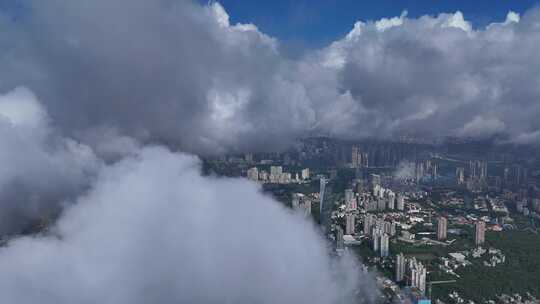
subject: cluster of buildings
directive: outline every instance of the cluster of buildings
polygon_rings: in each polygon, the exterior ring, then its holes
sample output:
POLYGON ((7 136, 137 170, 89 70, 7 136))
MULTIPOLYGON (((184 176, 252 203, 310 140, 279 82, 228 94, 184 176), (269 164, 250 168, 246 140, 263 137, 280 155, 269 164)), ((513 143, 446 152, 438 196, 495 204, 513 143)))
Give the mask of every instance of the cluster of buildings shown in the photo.
POLYGON ((424 295, 426 291, 426 284, 427 270, 425 266, 414 257, 410 258, 406 258, 402 253, 396 255, 395 264, 395 282, 405 282, 409 286, 417 290, 424 295))
POLYGON ((440 216, 437 221, 437 229, 436 234, 437 232, 437 238, 439 241, 443 241, 447 239, 448 222, 447 218, 440 216))
POLYGON ((369 154, 365 152, 362 151, 358 146, 354 145, 353 144, 351 151, 351 168, 369 167, 369 154))
POLYGON ((487 161, 483 160, 472 160, 468 162, 468 169, 464 166, 458 166, 455 173, 457 185, 464 186, 471 191, 480 191, 487 188, 488 184, 488 168, 487 161))
MULTIPOLYGON (((462 150, 420 146, 410 143, 403 144, 370 142, 360 143, 340 142, 327 137, 303 139, 293 152, 256 154, 257 163, 251 155, 246 155, 245 159, 230 159, 230 163, 239 163, 238 175, 246 172, 249 179, 264 183, 281 184, 297 183, 301 184, 310 179, 309 169, 297 170, 283 168, 299 168, 312 165, 328 169, 327 179, 321 178, 320 193, 292 193, 292 208, 306 216, 310 216, 313 204, 319 202, 320 223, 325 233, 333 240, 338 251, 343 250, 348 246, 362 243, 374 251, 364 258, 368 264, 395 271, 395 287, 405 285, 425 295, 432 283, 426 281, 427 266, 433 272, 446 272, 458 280, 459 268, 470 264, 496 267, 507 260, 499 249, 483 249, 486 244, 486 231, 497 231, 531 229, 537 231, 535 224, 540 217, 540 175, 531 169, 538 163, 514 155, 461 153, 462 150), (416 256, 423 261, 402 255, 424 249, 429 246, 445 246, 433 249, 438 253, 429 258, 430 252, 416 256), (338 187, 343 190, 343 177, 354 173, 354 179, 348 180, 343 199, 331 190, 338 187), (524 221, 520 215, 530 217, 524 221), (442 251, 447 253, 437 257, 442 251), (520 214, 514 217, 515 210, 520 214)), ((281 191, 280 187, 271 186, 266 188, 281 191)), ((297 191, 303 191, 301 185, 296 185, 297 191)), ((306 190, 314 185, 306 183, 306 190)))
POLYGON ((516 211, 523 214, 525 216, 529 216, 535 218, 539 218, 540 220, 540 199, 538 198, 525 198, 521 200, 516 202, 516 211))
POLYGON ((439 168, 437 163, 432 161, 429 158, 428 160, 420 161, 415 162, 415 167, 414 176, 416 183, 420 182, 424 178, 428 177, 433 180, 436 180, 439 176, 439 168))
POLYGON ((372 173, 371 178, 371 191, 365 191, 364 187, 359 189, 358 202, 359 205, 363 206, 366 212, 382 212, 388 210, 393 210, 404 211, 405 207, 405 199, 402 193, 395 194, 392 190, 384 188, 380 184, 380 176, 372 173))
POLYGON ((448 254, 449 257, 441 257, 440 269, 447 273, 451 274, 457 277, 460 277, 454 271, 461 267, 466 267, 473 264, 470 260, 479 259, 483 259, 482 265, 486 267, 495 267, 500 264, 505 263, 506 257, 500 249, 493 248, 491 247, 487 249, 480 246, 475 248, 471 250, 466 250, 458 252, 453 252, 448 254))
MULTIPOLYGON (((406 257, 403 253, 390 252, 390 242, 404 242, 410 245, 421 245, 448 246, 456 240, 449 240, 449 230, 450 220, 455 224, 462 225, 454 220, 459 218, 452 215, 444 215, 408 199, 414 198, 423 198, 421 194, 410 192, 395 192, 382 186, 380 176, 371 173, 369 183, 359 180, 353 180, 353 188, 344 190, 344 203, 338 208, 343 225, 339 225, 335 232, 336 246, 337 250, 343 250, 348 243, 348 239, 355 238, 367 242, 377 257, 371 259, 376 263, 383 265, 394 259, 395 282, 403 284, 420 296, 425 298, 430 282, 426 282, 427 266, 414 257, 406 257), (422 227, 431 227, 435 232, 422 232, 422 227), (416 236, 412 227, 421 228, 416 236), (432 239, 423 236, 433 234, 432 239), (363 227, 359 232, 357 227, 363 227), (396 237, 401 231, 401 237, 396 237)), ((473 240, 476 247, 475 252, 480 252, 482 247, 485 243, 486 219, 482 218, 472 217, 461 224, 473 226, 473 240)), ((440 259, 440 270, 450 274, 459 277, 454 271, 459 267, 471 264, 462 252, 458 252, 440 259)), ((491 250, 492 254, 482 262, 487 267, 493 267, 505 261, 503 255, 491 250)))
MULTIPOLYGON (((477 220, 474 224, 474 242, 476 246, 480 246, 484 244, 485 240, 485 236, 486 224, 483 220, 477 220)), ((437 227, 436 232, 437 236, 437 240, 441 241, 445 241, 447 239, 448 229, 448 219, 440 215, 437 220, 437 227)))
POLYGON ((396 224, 393 222, 386 221, 383 219, 377 218, 377 216, 369 214, 365 214, 363 221, 363 231, 365 236, 371 239, 372 249, 381 257, 385 257, 389 256, 389 242, 390 238, 396 234, 396 224))
POLYGON ((284 171, 282 166, 270 166, 270 172, 264 170, 260 170, 256 167, 253 167, 247 170, 247 178, 254 181, 259 181, 265 183, 281 184, 298 183, 309 180, 310 176, 309 168, 304 169, 294 175, 291 173, 284 171))

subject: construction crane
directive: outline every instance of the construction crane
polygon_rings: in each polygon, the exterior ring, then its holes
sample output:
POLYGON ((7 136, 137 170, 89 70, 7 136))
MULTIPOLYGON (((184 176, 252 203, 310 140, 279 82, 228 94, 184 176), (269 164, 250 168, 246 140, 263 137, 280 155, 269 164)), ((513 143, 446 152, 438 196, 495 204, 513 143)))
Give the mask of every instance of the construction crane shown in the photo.
POLYGON ((429 299, 431 299, 432 293, 432 285, 447 284, 451 283, 455 283, 458 281, 454 280, 447 280, 443 281, 432 281, 427 283, 428 285, 428 295, 429 299))

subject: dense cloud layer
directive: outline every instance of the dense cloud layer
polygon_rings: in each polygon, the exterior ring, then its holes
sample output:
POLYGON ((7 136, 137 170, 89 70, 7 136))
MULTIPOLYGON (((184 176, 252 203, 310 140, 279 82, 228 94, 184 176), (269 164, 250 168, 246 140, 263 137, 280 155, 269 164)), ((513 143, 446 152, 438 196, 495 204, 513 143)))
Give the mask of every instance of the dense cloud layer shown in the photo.
POLYGON ((183 150, 202 153, 219 153, 227 150, 266 149, 281 147, 310 127, 315 119, 302 86, 289 76, 289 64, 278 54, 276 41, 260 32, 251 24, 230 25, 224 9, 217 3, 203 7, 188 1, 106 0, 88 1, 55 0, 51 1, 32 1, 27 13, 14 23, 2 26, 14 30, 4 38, 18 42, 5 49, 1 57, 8 68, 1 72, 2 86, 22 84, 29 86, 43 100, 55 122, 66 132, 85 132, 94 128, 111 128, 144 141, 157 141, 179 145, 183 150))
POLYGON ((500 136, 502 140, 517 142, 538 142, 538 132, 540 125, 536 118, 540 113, 540 88, 539 84, 540 60, 535 51, 540 45, 540 10, 536 9, 528 12, 521 18, 511 11, 503 23, 495 23, 481 29, 473 29, 460 12, 409 19, 405 13, 398 17, 365 23, 359 21, 347 36, 321 51, 315 58, 316 62, 322 61, 326 69, 320 73, 337 73, 339 90, 350 93, 359 106, 354 119, 350 124, 350 131, 345 130, 341 133, 353 138, 359 129, 365 135, 388 137, 403 135, 452 136, 478 138, 500 136))
POLYGON ((181 147, 185 152, 216 153, 230 151, 282 149, 298 136, 316 133, 324 133, 347 138, 379 137, 390 138, 402 135, 447 136, 486 138, 496 136, 503 141, 539 143, 540 126, 535 117, 540 114, 538 77, 540 65, 536 50, 540 43, 540 10, 531 10, 522 17, 511 11, 505 21, 475 30, 460 12, 411 18, 405 13, 398 17, 357 23, 348 35, 323 49, 308 51, 306 57, 294 60, 283 57, 277 40, 264 34, 251 24, 231 25, 223 7, 217 3, 202 6, 190 1, 106 0, 88 1, 53 0, 49 1, 29 1, 29 7, 13 22, 0 18, 0 24, 5 31, 0 38, 0 89, 9 90, 18 85, 28 86, 42 99, 54 121, 65 133, 86 140, 81 134, 95 134, 104 129, 134 137, 143 142, 160 142, 181 147))
POLYGON ((372 303, 377 295, 375 283, 370 274, 363 272, 352 257, 331 258, 326 244, 312 222, 262 194, 259 186, 246 180, 200 176, 200 163, 196 157, 172 152, 164 148, 154 147, 141 148, 135 139, 118 135, 114 129, 102 129, 82 136, 92 143, 92 148, 60 135, 51 123, 49 116, 33 93, 25 88, 19 88, 0 96, 0 160, 3 166, 0 176, 0 234, 16 232, 29 222, 62 212, 56 223, 50 223, 48 229, 38 235, 13 238, 0 248, 0 291, 4 303, 116 303, 359 303, 372 303))
POLYGON ((71 139, 59 137, 50 126, 47 114, 35 97, 28 89, 18 88, 13 91, 0 96, 0 162, 1 166, 0 175, 0 233, 11 232, 32 224, 33 221, 53 216, 59 211, 64 199, 76 196, 88 186, 102 164, 89 147, 78 143, 71 139))
POLYGON ((0 250, 0 292, 4 303, 42 303, 46 304, 81 303, 317 303, 351 303, 354 297, 360 298, 360 302, 372 301, 375 294, 372 280, 362 273, 350 259, 331 260, 322 240, 310 223, 262 194, 258 186, 246 180, 202 177, 195 157, 172 153, 162 148, 144 148, 136 154, 104 169, 90 191, 79 199, 50 231, 47 236, 19 238, 0 250))

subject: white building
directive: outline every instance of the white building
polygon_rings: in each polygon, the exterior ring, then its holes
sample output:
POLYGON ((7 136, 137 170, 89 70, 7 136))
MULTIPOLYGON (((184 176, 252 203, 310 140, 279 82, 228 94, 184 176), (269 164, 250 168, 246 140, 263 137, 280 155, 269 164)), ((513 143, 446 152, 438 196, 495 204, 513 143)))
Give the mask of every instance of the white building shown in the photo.
POLYGON ((426 290, 426 278, 427 272, 425 266, 414 258, 409 260, 408 268, 409 272, 410 286, 416 288, 424 294, 426 290))
POLYGON ((305 180, 310 178, 310 172, 309 168, 306 168, 301 171, 301 177, 304 181, 305 180))
POLYGON ((258 167, 253 167, 247 170, 247 178, 254 181, 258 181, 259 179, 259 172, 257 168, 258 167))

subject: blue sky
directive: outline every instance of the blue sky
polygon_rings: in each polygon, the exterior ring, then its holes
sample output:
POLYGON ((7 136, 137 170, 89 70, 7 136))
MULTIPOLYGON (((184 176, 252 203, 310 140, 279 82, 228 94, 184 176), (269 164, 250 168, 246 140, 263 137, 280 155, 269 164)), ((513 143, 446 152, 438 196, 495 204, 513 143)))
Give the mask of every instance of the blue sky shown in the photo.
POLYGON ((269 1, 221 0, 220 2, 231 16, 231 22, 250 22, 256 24, 262 31, 280 39, 291 47, 298 48, 306 48, 321 47, 346 34, 357 20, 375 20, 384 17, 399 16, 403 10, 407 10, 409 18, 428 14, 433 15, 443 12, 454 12, 458 10, 462 11, 466 19, 472 22, 474 27, 481 27, 494 21, 503 20, 510 9, 521 14, 539 2, 537 1, 525 0, 514 1, 490 0, 470 1, 460 0, 455 1, 397 0, 368 1, 356 0, 273 0, 269 1))
MULTIPOLYGON (((534 0, 521 0, 517 1, 503 0, 438 0, 384 0, 372 1, 350 0, 219 0, 231 17, 231 22, 254 23, 264 32, 277 38, 289 48, 297 49, 316 48, 321 47, 345 35, 357 20, 375 20, 385 17, 399 16, 403 10, 408 10, 408 17, 416 17, 427 14, 436 15, 442 12, 452 13, 458 10, 462 11, 466 19, 472 22, 474 27, 481 27, 494 21, 500 21, 504 19, 508 11, 512 10, 521 14, 528 9, 540 3, 534 0)), ((0 10, 11 15, 16 15, 28 0, 0 0, 0 10)), ((204 4, 215 0, 196 0, 204 4)))

